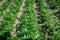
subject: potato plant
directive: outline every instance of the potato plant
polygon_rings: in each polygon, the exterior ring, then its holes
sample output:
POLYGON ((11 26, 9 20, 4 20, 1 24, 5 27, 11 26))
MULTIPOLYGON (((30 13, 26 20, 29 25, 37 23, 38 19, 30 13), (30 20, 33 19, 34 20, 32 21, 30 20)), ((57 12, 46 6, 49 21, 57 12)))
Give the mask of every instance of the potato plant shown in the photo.
POLYGON ((33 0, 27 0, 26 2, 26 6, 24 8, 24 13, 20 19, 20 30, 18 31, 18 35, 17 40, 45 40, 44 35, 43 37, 44 34, 43 33, 38 31, 39 27, 37 24, 38 19, 37 18, 35 11, 34 5, 35 1, 33 0))
MULTIPOLYGON (((43 0, 39 0, 40 8, 41 12, 41 16, 42 14, 44 21, 45 19, 44 26, 45 24, 46 33, 49 37, 47 38, 50 40, 59 40, 60 36, 57 36, 60 34, 59 31, 59 25, 58 24, 60 23, 59 21, 58 23, 59 19, 54 19, 53 14, 53 12, 45 5, 44 4, 45 1, 43 0), (58 30, 57 28, 58 26, 58 30)), ((54 4, 55 1, 56 0, 52 1, 54 4)), ((55 5, 56 5, 56 4, 55 3, 55 5)))

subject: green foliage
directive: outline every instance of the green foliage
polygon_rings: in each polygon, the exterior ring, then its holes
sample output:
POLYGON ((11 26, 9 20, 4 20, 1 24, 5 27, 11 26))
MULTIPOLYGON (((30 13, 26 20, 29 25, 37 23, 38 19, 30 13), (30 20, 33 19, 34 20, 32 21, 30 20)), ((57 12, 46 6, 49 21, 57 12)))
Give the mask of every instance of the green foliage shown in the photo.
POLYGON ((5 0, 7 1, 3 3, 0 7, 0 15, 2 15, 3 11, 6 10, 6 9, 10 4, 12 1, 10 0, 5 0))
MULTIPOLYGON (((3 11, 2 16, 3 16, 2 25, 0 27, 1 27, 1 30, 0 30, 0 35, 4 35, 4 33, 12 31, 12 29, 14 28, 14 24, 17 16, 17 12, 19 12, 20 9, 20 7, 22 3, 22 0, 17 0, 15 1, 15 0, 12 1, 10 4, 10 6, 5 11, 2 10, 3 11), (14 3, 12 4, 12 3, 14 3), (14 2, 15 2, 15 3, 14 2), (19 3, 19 4, 18 4, 19 3)), ((5 4, 7 4, 7 5, 5 5, 3 7, 5 7, 5 8, 2 8, 5 9, 9 5, 10 0, 8 0, 8 3, 7 2, 5 4), (5 6, 7 6, 5 7, 5 6)), ((8 40, 7 37, 6 40, 8 40)), ((10 34, 11 35, 11 34, 10 34)))
POLYGON ((33 0, 27 0, 26 5, 24 9, 24 13, 20 19, 20 31, 18 31, 19 36, 20 34, 19 38, 21 38, 17 40, 45 40, 45 39, 42 34, 42 32, 41 34, 38 30, 39 28, 37 24, 38 19, 37 18, 35 11, 34 5, 35 1, 33 0))
MULTIPOLYGON (((18 12, 20 11, 20 8, 23 1, 23 0, 6 0, 6 2, 3 2, 3 4, 0 6, 0 17, 2 17, 2 20, 0 21, 0 40, 46 40, 46 34, 47 34, 47 36, 49 36, 49 38, 47 38, 48 40, 60 40, 60 19, 59 18, 60 18, 60 16, 57 17, 54 17, 55 15, 54 15, 53 10, 57 10, 60 11, 60 0, 48 0, 48 5, 49 5, 49 7, 45 4, 46 3, 46 0, 38 0, 38 4, 40 9, 40 15, 42 15, 43 16, 43 19, 44 21, 43 20, 44 28, 41 26, 41 27, 39 27, 37 21, 38 21, 37 14, 36 14, 36 10, 35 7, 34 7, 35 5, 34 5, 36 0, 26 0, 26 3, 24 8, 24 12, 23 14, 19 20, 20 21, 20 27, 19 30, 17 31, 17 37, 15 39, 12 37, 11 32, 15 26, 14 26, 15 21, 17 17, 18 12), (42 32, 43 30, 46 32, 42 32), (48 8, 51 7, 51 9, 48 8), (53 9, 52 11, 51 9, 53 9), (40 30, 42 30, 41 32, 40 30), (45 27, 45 30, 44 30, 45 27), (56 19, 56 18, 58 18, 56 19), (59 17, 59 18, 58 17, 59 17), (41 27, 42 27, 42 28, 41 27)), ((59 15, 60 15, 60 12, 56 13, 57 14, 59 13, 59 15)))
MULTIPOLYGON (((59 25, 56 25, 59 23, 60 23, 60 22, 58 22, 57 23, 58 19, 55 20, 53 16, 53 12, 45 5, 44 4, 45 1, 43 0, 39 0, 41 11, 41 16, 42 14, 44 21, 45 19, 44 23, 46 30, 47 35, 49 35, 49 39, 52 40, 59 40, 60 36, 59 33, 60 35, 59 30, 59 25), (58 30, 57 28, 58 26, 58 30), (58 37, 58 35, 59 35, 59 36, 58 37)), ((51 6, 56 6, 54 7, 59 6, 56 2, 58 1, 53 0, 49 0, 51 1, 51 6)), ((58 3, 59 3, 60 2, 58 2, 58 3)))

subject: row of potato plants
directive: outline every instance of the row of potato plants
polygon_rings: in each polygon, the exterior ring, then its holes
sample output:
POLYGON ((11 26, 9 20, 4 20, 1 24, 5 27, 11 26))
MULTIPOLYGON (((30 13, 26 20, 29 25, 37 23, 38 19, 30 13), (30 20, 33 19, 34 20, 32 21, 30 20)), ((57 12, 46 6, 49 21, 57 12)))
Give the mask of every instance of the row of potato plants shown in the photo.
POLYGON ((3 32, 1 31, 3 28, 1 25, 2 25, 3 17, 2 16, 4 15, 2 15, 4 12, 8 7, 11 3, 13 1, 9 0, 6 0, 0 7, 0 23, 1 21, 0 27, 0 40, 4 39, 2 38, 5 37, 6 32, 4 35, 3 33, 5 32, 1 33, 3 32))
MULTIPOLYGON (((39 0, 40 9, 41 11, 41 15, 44 17, 42 18, 46 21, 44 23, 46 30, 45 30, 49 40, 60 40, 59 37, 60 39, 60 30, 58 29, 56 29, 60 27, 60 26, 57 26, 58 23, 59 25, 58 20, 55 20, 52 15, 53 13, 45 4, 44 6, 45 0, 39 0), (57 24, 56 25, 56 23, 57 23, 57 24)), ((59 22, 60 22, 60 21, 59 20, 59 22)))
MULTIPOLYGON (((6 14, 6 11, 9 9, 10 6, 9 7, 7 7, 8 5, 6 7, 4 7, 5 4, 3 4, 3 6, 1 6, 2 8, 0 9, 1 11, 1 15, 4 16, 3 14, 6 14), (5 9, 5 12, 4 9, 5 9), (4 7, 4 8, 3 7, 4 7), (7 8, 8 8, 8 9, 7 8)), ((8 1, 6 2, 7 5, 7 2, 8 2, 9 5, 11 5, 11 3, 9 4, 10 1, 8 1)), ((3 20, 2 21, 3 21, 3 20)), ((1 27, 1 26, 0 26, 1 27)), ((0 35, 1 35, 1 34, 0 35)))
POLYGON ((55 30, 55 34, 54 38, 56 35, 57 38, 53 40, 59 40, 60 36, 60 15, 59 17, 60 13, 60 0, 49 0, 50 4, 54 9, 54 10, 57 10, 57 12, 53 13, 55 17, 55 21, 56 19, 55 24, 56 22, 55 26, 56 26, 55 28, 56 32, 55 30), (55 7, 56 8, 54 8, 54 7, 55 7))
MULTIPOLYGON (((13 36, 12 38, 11 36, 12 39, 10 39, 11 34, 10 32, 11 32, 14 27, 14 25, 13 25, 15 22, 17 15, 20 10, 21 5, 23 0, 10 0, 14 2, 11 4, 7 10, 4 10, 6 11, 2 13, 3 19, 2 24, 0 28, 1 29, 0 32, 1 38, 0 39, 3 40, 1 39, 7 40, 13 40, 13 36), (8 37, 8 35, 9 35, 9 36, 8 37)), ((8 3, 7 2, 7 4, 8 4, 8 3)))
POLYGON ((60 38, 60 0, 54 0, 52 1, 50 0, 50 2, 52 3, 51 5, 55 6, 55 8, 57 11, 56 13, 54 13, 54 16, 56 16, 57 19, 56 20, 55 22, 57 23, 55 25, 56 27, 55 28, 56 31, 55 31, 55 36, 54 37, 56 36, 56 38, 54 40, 60 40, 59 38, 60 38), (53 4, 54 4, 54 5, 53 4))
POLYGON ((18 32, 18 34, 16 40, 45 40, 44 35, 43 37, 43 33, 38 31, 40 29, 37 24, 38 19, 36 15, 36 12, 34 11, 36 11, 34 7, 35 1, 36 0, 26 0, 26 6, 24 8, 24 12, 20 19, 20 28, 18 32))

